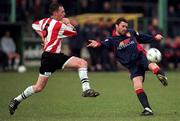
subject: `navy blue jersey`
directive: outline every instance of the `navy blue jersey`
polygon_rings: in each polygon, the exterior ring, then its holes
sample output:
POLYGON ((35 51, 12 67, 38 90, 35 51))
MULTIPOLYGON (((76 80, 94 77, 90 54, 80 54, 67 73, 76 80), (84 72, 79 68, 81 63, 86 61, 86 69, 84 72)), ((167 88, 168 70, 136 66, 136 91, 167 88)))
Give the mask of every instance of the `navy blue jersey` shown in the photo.
POLYGON ((102 46, 106 47, 111 48, 113 47, 118 61, 123 65, 129 69, 136 63, 137 63, 139 57, 143 54, 145 54, 139 49, 138 45, 139 46, 138 44, 147 43, 149 43, 153 41, 153 37, 149 35, 145 34, 140 34, 136 32, 133 30, 128 30, 131 36, 129 37, 125 35, 115 36, 109 37, 103 41, 101 42, 101 46, 102 46))

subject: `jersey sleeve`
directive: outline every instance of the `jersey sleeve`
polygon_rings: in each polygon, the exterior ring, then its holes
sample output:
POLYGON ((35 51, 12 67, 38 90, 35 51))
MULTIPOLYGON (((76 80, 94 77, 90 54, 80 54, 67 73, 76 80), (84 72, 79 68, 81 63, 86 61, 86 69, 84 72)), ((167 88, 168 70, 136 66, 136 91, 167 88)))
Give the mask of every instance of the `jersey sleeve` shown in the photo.
POLYGON ((34 30, 38 31, 42 31, 42 27, 41 27, 43 20, 42 18, 42 20, 33 22, 32 27, 34 30))
POLYGON ((135 36, 137 41, 141 44, 152 43, 150 42, 154 41, 154 37, 150 35, 146 34, 143 34, 135 31, 133 32, 135 36))
POLYGON ((101 41, 101 46, 104 47, 109 48, 113 46, 112 40, 109 36, 109 38, 107 38, 103 41, 101 41))
POLYGON ((64 38, 72 36, 74 36, 78 33, 74 30, 76 29, 71 25, 66 25, 62 23, 61 27, 58 33, 58 38, 64 38))

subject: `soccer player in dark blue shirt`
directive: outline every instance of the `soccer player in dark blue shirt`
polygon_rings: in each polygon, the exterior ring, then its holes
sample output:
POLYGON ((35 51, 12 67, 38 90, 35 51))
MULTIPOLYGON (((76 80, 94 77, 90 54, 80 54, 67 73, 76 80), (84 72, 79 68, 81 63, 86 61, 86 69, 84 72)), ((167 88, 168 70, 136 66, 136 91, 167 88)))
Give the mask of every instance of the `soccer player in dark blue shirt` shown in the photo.
POLYGON ((145 50, 144 50, 140 44, 147 43, 149 43, 153 41, 159 41, 163 38, 161 34, 157 34, 154 36, 147 35, 145 34, 141 34, 131 29, 128 29, 128 22, 127 20, 123 18, 118 18, 115 24, 115 29, 114 34, 112 37, 108 37, 108 38, 101 42, 100 42, 93 40, 89 40, 90 42, 87 47, 93 47, 93 48, 102 46, 103 47, 112 48, 113 46, 117 60, 124 66, 128 69, 130 73, 130 77, 133 82, 134 89, 136 93, 138 98, 144 109, 144 111, 140 114, 144 116, 153 115, 153 112, 149 104, 148 99, 144 90, 143 89, 143 83, 145 75, 145 71, 149 70, 153 72, 165 87, 166 86, 168 85, 167 80, 167 78, 164 73, 156 63, 149 62, 147 59, 145 50))

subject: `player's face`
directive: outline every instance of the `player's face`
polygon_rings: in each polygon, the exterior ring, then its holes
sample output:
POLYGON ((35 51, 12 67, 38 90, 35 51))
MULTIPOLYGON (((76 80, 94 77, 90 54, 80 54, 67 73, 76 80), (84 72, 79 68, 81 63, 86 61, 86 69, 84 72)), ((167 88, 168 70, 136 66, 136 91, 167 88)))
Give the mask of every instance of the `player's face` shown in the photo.
POLYGON ((118 24, 120 25, 116 25, 116 31, 121 35, 125 35, 127 32, 128 27, 128 23, 122 21, 122 22, 118 24))
POLYGON ((63 17, 64 19, 65 13, 64 7, 60 6, 62 7, 58 7, 60 8, 55 12, 55 16, 56 16, 58 20, 61 20, 63 17))

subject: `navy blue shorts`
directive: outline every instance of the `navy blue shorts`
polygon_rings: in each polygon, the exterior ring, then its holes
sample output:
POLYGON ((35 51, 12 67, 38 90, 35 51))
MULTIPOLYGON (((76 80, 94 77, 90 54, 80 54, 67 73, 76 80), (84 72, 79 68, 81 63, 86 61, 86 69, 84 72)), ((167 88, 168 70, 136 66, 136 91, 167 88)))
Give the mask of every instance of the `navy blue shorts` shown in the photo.
POLYGON ((144 54, 140 55, 139 59, 138 57, 135 63, 134 62, 133 66, 129 68, 130 73, 131 75, 130 76, 131 80, 135 77, 139 76, 143 76, 143 80, 144 82, 145 75, 145 71, 149 70, 148 69, 149 62, 144 54))

